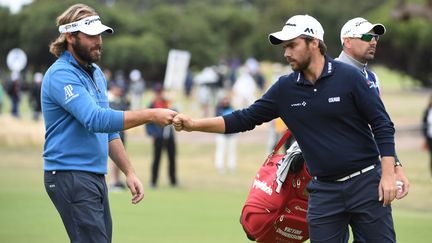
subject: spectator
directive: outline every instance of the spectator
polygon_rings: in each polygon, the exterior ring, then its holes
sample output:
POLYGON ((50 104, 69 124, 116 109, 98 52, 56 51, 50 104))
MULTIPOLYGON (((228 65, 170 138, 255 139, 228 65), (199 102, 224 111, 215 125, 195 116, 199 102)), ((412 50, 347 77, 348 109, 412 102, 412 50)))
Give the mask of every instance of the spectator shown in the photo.
POLYGON ((135 69, 130 72, 130 73, 129 77, 131 81, 130 85, 130 89, 131 110, 137 110, 142 108, 142 101, 143 95, 145 91, 145 83, 140 71, 136 69, 135 69))
POLYGON ((235 108, 241 108, 246 107, 253 103, 254 102, 256 97, 255 94, 257 87, 256 83, 254 79, 247 68, 242 66, 239 70, 239 74, 234 84, 233 89, 233 104, 235 108))
POLYGON ((251 75, 254 79, 256 83, 256 84, 260 91, 264 91, 265 85, 265 79, 263 74, 261 70, 259 62, 254 58, 251 57, 247 59, 245 63, 245 66, 251 75))
POLYGON ((0 79, 0 113, 1 115, 3 110, 4 94, 5 92, 3 86, 3 81, 2 83, 0 79))
POLYGON ((20 116, 19 109, 19 105, 21 97, 21 90, 20 77, 19 73, 15 72, 13 72, 11 76, 11 82, 9 82, 8 87, 8 94, 11 100, 12 107, 11 108, 11 113, 13 117, 19 118, 20 116))
MULTIPOLYGON (((157 124, 151 123, 147 123, 146 128, 147 134, 152 137, 153 141, 153 160, 151 168, 151 187, 156 189, 157 185, 162 151, 166 150, 168 157, 168 174, 170 181, 171 186, 177 186, 176 169, 176 146, 174 130, 171 125, 167 126, 161 126, 157 124)), ((161 83, 156 83, 153 88, 154 93, 154 97, 149 106, 149 108, 165 108, 172 109, 171 104, 169 100, 164 96, 163 87, 161 83)))
POLYGON ((33 82, 30 89, 30 104, 33 111, 33 120, 38 121, 41 111, 41 88, 43 76, 43 74, 39 72, 36 72, 33 77, 33 82))
MULTIPOLYGON (((105 69, 105 75, 107 79, 109 85, 108 96, 109 103, 111 108, 115 110, 119 110, 124 111, 129 109, 129 103, 127 99, 124 84, 122 83, 119 84, 115 82, 117 80, 111 80, 111 72, 105 69)), ((109 187, 111 191, 121 191, 126 189, 126 185, 122 182, 121 177, 121 172, 119 167, 111 160, 110 163, 110 172, 109 170, 110 178, 110 187, 109 187)), ((126 146, 126 131, 119 131, 120 138, 122 141, 124 146, 126 146)))
POLYGON ((184 93, 186 98, 189 99, 191 95, 192 89, 194 84, 192 71, 190 70, 188 70, 185 81, 184 86, 184 93))
POLYGON ((200 72, 195 76, 195 81, 198 85, 198 89, 197 94, 198 98, 198 102, 200 105, 203 112, 203 117, 207 117, 213 113, 209 110, 214 107, 215 102, 214 102, 216 94, 216 89, 219 78, 218 74, 216 71, 216 67, 212 66, 210 67, 206 67, 200 72))
POLYGON ((432 177, 432 94, 429 99, 428 104, 423 114, 422 125, 423 123, 423 129, 422 129, 425 140, 425 148, 428 150, 429 154, 429 169, 432 177))
MULTIPOLYGON (((215 166, 219 174, 224 174, 226 171, 232 174, 235 170, 237 165, 236 158, 237 149, 236 147, 237 143, 237 139, 235 134, 216 134, 215 162, 215 166), (226 167, 224 160, 226 159, 226 167)), ((222 116, 230 113, 234 110, 231 105, 230 99, 228 95, 224 95, 217 104, 216 109, 216 116, 222 116)))

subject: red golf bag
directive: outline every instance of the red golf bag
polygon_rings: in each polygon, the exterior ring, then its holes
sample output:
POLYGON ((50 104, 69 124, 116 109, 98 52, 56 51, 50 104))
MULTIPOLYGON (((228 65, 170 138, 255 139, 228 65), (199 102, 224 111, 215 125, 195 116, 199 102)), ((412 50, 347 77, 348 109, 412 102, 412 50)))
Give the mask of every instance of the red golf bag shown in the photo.
POLYGON ((296 142, 287 150, 287 154, 276 154, 279 149, 291 134, 288 130, 275 147, 256 175, 253 182, 248 196, 242 211, 240 221, 247 236, 250 240, 262 243, 292 243, 303 242, 309 239, 308 224, 307 226, 306 216, 308 205, 308 194, 306 190, 306 185, 311 179, 306 167, 300 150, 296 142))

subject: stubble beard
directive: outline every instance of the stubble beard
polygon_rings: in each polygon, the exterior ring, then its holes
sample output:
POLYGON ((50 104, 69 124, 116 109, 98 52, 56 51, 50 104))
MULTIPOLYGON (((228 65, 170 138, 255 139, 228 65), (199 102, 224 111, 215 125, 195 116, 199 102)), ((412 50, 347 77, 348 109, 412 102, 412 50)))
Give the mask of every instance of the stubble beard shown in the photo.
POLYGON ((289 61, 291 62, 295 62, 293 63, 297 65, 290 64, 293 71, 302 71, 306 69, 307 69, 311 62, 311 56, 309 55, 310 56, 305 56, 305 57, 302 61, 294 60, 289 61))
POLYGON ((300 58, 296 59, 292 59, 288 60, 293 71, 302 71, 307 69, 311 63, 312 59, 312 54, 308 43, 306 46, 304 53, 300 58), (293 62, 298 65, 296 65, 290 64, 293 62))

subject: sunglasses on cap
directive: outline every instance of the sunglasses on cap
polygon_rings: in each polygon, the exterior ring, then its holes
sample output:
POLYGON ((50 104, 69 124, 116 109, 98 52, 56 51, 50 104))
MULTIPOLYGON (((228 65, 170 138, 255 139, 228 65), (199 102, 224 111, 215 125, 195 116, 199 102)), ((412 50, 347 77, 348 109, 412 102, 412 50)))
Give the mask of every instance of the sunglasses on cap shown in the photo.
POLYGON ((367 34, 363 34, 357 38, 361 39, 363 41, 369 42, 373 40, 371 39, 375 39, 377 41, 379 40, 379 36, 378 34, 374 34, 366 33, 367 34))

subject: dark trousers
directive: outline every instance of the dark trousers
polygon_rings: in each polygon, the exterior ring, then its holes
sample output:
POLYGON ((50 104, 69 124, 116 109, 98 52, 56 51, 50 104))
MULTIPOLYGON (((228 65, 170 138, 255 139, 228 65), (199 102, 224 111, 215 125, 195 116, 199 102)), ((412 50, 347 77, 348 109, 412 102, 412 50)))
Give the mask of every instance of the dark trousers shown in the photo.
POLYGON ((14 117, 18 117, 20 116, 19 111, 19 101, 20 101, 19 97, 13 96, 12 98, 11 96, 11 101, 12 105, 11 109, 11 113, 14 117))
POLYGON ((45 188, 50 198, 60 215, 69 237, 71 243, 111 243, 112 235, 112 223, 108 200, 107 188, 104 175, 80 171, 57 171, 55 172, 45 172, 44 177, 45 188))
POLYGON ((152 141, 154 142, 153 151, 152 175, 151 180, 152 186, 156 186, 158 178, 159 168, 162 152, 164 149, 167 151, 168 159, 168 173, 171 185, 174 186, 177 184, 176 173, 176 147, 174 138, 172 137, 166 139, 160 138, 156 138, 152 141))
POLYGON ((343 182, 324 182, 314 179, 308 184, 309 198, 308 219, 311 242, 327 242, 325 243, 347 242, 347 237, 348 225, 352 226, 354 237, 354 242, 381 243, 391 243, 396 242, 396 238, 394 228, 391 210, 391 206, 383 207, 383 202, 378 200, 378 187, 381 176, 381 166, 379 165, 372 170, 343 182))
POLYGON ((430 152, 430 161, 429 159, 430 163, 430 169, 429 167, 430 171, 430 172, 432 176, 432 138, 428 137, 426 138, 429 154, 430 152))

